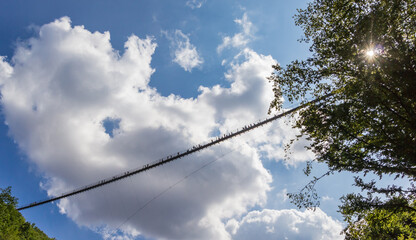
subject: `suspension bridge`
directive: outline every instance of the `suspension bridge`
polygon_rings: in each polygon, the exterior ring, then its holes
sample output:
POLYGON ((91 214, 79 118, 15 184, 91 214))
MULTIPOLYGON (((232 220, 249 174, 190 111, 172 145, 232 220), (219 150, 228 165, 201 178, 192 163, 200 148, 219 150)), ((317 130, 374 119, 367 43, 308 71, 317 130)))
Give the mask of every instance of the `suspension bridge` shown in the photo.
POLYGON ((215 139, 213 139, 207 143, 196 145, 191 148, 186 150, 166 157, 151 163, 146 164, 138 168, 107 178, 98 181, 88 185, 86 185, 68 192, 62 194, 58 196, 49 198, 41 201, 34 202, 24 206, 17 208, 18 211, 34 207, 55 201, 65 198, 91 190, 120 180, 149 170, 179 159, 210 147, 245 133, 269 123, 278 119, 296 112, 301 109, 325 99, 334 94, 330 93, 305 103, 284 112, 265 119, 261 121, 244 126, 242 129, 220 136, 215 139))

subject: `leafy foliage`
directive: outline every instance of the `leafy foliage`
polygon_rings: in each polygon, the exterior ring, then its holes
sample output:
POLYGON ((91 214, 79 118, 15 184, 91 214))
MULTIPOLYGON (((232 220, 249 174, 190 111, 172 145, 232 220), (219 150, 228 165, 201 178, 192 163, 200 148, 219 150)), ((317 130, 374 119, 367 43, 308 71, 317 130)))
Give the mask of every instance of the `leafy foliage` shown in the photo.
POLYGON ((47 240, 51 239, 33 224, 26 222, 24 218, 16 209, 17 199, 11 195, 11 188, 9 187, 5 189, 0 189, 1 193, 0 194, 0 240, 19 240, 23 239, 38 240, 47 240))
MULTIPOLYGON (((271 109, 281 109, 283 96, 290 101, 306 102, 305 97, 321 97, 330 93, 325 99, 300 111, 298 120, 295 125, 311 142, 309 147, 316 155, 316 160, 327 164, 331 173, 346 171, 357 173, 361 176, 370 173, 377 175, 380 179, 388 175, 408 181, 409 185, 392 184, 387 186, 380 186, 376 180, 368 182, 357 176, 354 183, 366 194, 349 194, 343 197, 340 209, 349 222, 356 221, 365 213, 379 214, 388 211, 395 213, 416 211, 411 199, 416 195, 416 188, 414 184, 416 177, 416 16, 416 2, 412 0, 315 0, 295 16, 296 24, 304 29, 303 41, 311 43, 312 56, 304 60, 296 60, 284 68, 278 65, 273 66, 275 71, 269 78, 274 84, 275 99, 271 104, 271 109)), ((298 194, 292 194, 291 198, 298 206, 313 207, 318 203, 312 189, 305 188, 298 194)))
MULTIPOLYGON (((354 222, 349 222, 350 227, 345 231, 346 235, 346 239, 402 239, 400 240, 409 239, 416 239, 416 212, 412 211, 408 212, 407 211, 401 212, 392 212, 384 210, 379 210, 377 209, 373 211, 366 212, 364 216, 360 221, 354 222)), ((416 202, 413 202, 412 206, 414 207, 416 202)))

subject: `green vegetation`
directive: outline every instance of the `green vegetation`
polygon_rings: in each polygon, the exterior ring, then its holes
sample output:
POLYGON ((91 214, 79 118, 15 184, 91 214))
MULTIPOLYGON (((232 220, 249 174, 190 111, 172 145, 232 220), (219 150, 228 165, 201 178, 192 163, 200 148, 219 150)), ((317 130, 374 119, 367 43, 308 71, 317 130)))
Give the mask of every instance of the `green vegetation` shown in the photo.
POLYGON ((0 189, 1 193, 0 194, 0 240, 22 240, 20 239, 35 240, 39 239, 42 240, 46 240, 51 239, 44 233, 33 224, 26 222, 23 216, 16 209, 17 199, 11 195, 11 188, 9 187, 5 189, 0 189))
MULTIPOLYGON (((346 239, 398 239, 402 240, 407 239, 412 240, 416 239, 416 211, 400 212, 396 213, 389 211, 381 209, 382 210, 376 209, 367 213, 364 218, 357 222, 349 222, 350 226, 346 232, 346 239)), ((416 202, 411 205, 414 207, 416 202)))
MULTIPOLYGON (((278 65, 274 66, 275 71, 270 78, 274 85, 275 98, 271 105, 271 109, 281 109, 283 96, 292 102, 296 101, 303 102, 305 98, 329 96, 316 104, 300 111, 295 127, 301 129, 301 136, 307 137, 311 142, 309 147, 316 155, 316 161, 326 163, 329 168, 328 174, 344 171, 356 173, 355 185, 362 189, 362 194, 351 193, 343 196, 340 210, 349 224, 346 232, 356 233, 354 229, 365 228, 364 239, 391 239, 389 235, 377 235, 376 228, 394 228, 395 236, 416 237, 405 232, 414 230, 414 223, 416 187, 414 184, 416 177, 416 1, 412 0, 315 0, 295 16, 296 24, 304 29, 303 41, 311 43, 312 56, 304 60, 296 60, 284 68, 278 65), (382 186, 378 180, 365 181, 362 176, 369 173, 375 174, 380 179, 387 176, 396 177, 388 186, 382 186), (389 221, 396 218, 414 219, 395 225, 389 225, 389 221), (384 224, 380 219, 386 217, 384 224)), ((313 181, 298 193, 289 195, 292 201, 299 207, 313 207, 320 203, 313 185, 321 178, 315 177, 313 181)), ((309 163, 305 173, 309 175, 311 171, 309 163)))

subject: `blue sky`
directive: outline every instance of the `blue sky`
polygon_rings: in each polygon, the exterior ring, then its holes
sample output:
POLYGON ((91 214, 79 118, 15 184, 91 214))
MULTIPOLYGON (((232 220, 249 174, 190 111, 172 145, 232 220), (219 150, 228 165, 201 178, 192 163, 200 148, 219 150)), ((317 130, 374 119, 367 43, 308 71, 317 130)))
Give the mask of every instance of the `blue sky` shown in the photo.
MULTIPOLYGON (((295 26, 293 18, 297 8, 304 8, 308 1, 230 1, 197 0, 193 1, 138 1, 134 0, 112 1, 19 1, 0 1, 0 89, 2 96, 0 135, 0 187, 12 186, 13 194, 24 204, 46 198, 153 161, 266 117, 268 105, 272 98, 271 87, 266 78, 272 71, 271 65, 277 62, 284 66, 292 60, 308 57, 308 45, 297 41, 302 35, 301 29, 295 26)), ((146 173, 63 201, 22 211, 27 220, 35 223, 50 236, 59 239, 252 239, 254 235, 261 239, 341 239, 342 218, 337 211, 338 199, 342 194, 353 190, 351 176, 346 173, 330 176, 317 186, 321 198, 321 208, 314 212, 296 209, 287 199, 284 193, 297 191, 309 181, 302 173, 305 162, 314 156, 304 150, 305 139, 294 145, 292 159, 284 161, 283 147, 296 133, 285 119, 224 144, 146 173), (145 203, 212 159, 218 161, 174 187, 136 214, 131 215, 145 203)), ((318 175, 325 171, 325 167, 316 165, 313 174, 318 175)))

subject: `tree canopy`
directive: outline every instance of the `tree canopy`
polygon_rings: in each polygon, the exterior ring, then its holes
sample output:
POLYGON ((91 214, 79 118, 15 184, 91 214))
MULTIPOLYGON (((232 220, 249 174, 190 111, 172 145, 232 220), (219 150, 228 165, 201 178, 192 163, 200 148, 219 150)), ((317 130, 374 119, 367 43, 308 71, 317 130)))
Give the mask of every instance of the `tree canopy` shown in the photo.
MULTIPOLYGON (((359 221, 355 222, 351 222, 350 218, 350 226, 346 232, 346 239, 396 239, 400 240, 409 239, 416 239, 416 211, 400 212, 393 212, 382 209, 375 209, 375 210, 366 212, 363 218, 359 221)), ((414 207, 416 202, 413 202, 412 206, 414 207)))
MULTIPOLYGON (((274 84, 275 99, 271 104, 271 109, 281 109, 283 97, 290 101, 304 102, 306 98, 319 97, 331 94, 315 104, 301 110, 294 126, 301 130, 301 134, 310 140, 309 148, 315 153, 316 161, 326 163, 331 173, 346 171, 357 173, 354 184, 362 189, 363 194, 351 193, 344 196, 340 208, 347 220, 355 216, 355 222, 368 215, 368 211, 416 212, 413 202, 416 195, 416 188, 414 184, 416 177, 416 12, 416 0, 315 0, 295 15, 296 24, 304 29, 304 37, 300 40, 310 43, 311 56, 303 60, 296 60, 284 67, 274 65, 275 72, 269 78, 274 84), (399 184, 394 181, 387 186, 382 186, 377 180, 365 181, 362 176, 369 173, 377 175, 380 179, 388 175, 409 184, 399 184)), ((316 202, 310 199, 317 196, 313 191, 314 181, 299 193, 290 196, 298 206, 313 207, 316 202)))
POLYGON ((24 239, 31 240, 48 240, 52 238, 50 238, 32 223, 26 222, 24 218, 16 209, 17 199, 11 195, 11 188, 9 187, 5 189, 0 189, 0 240, 20 240, 24 239))

